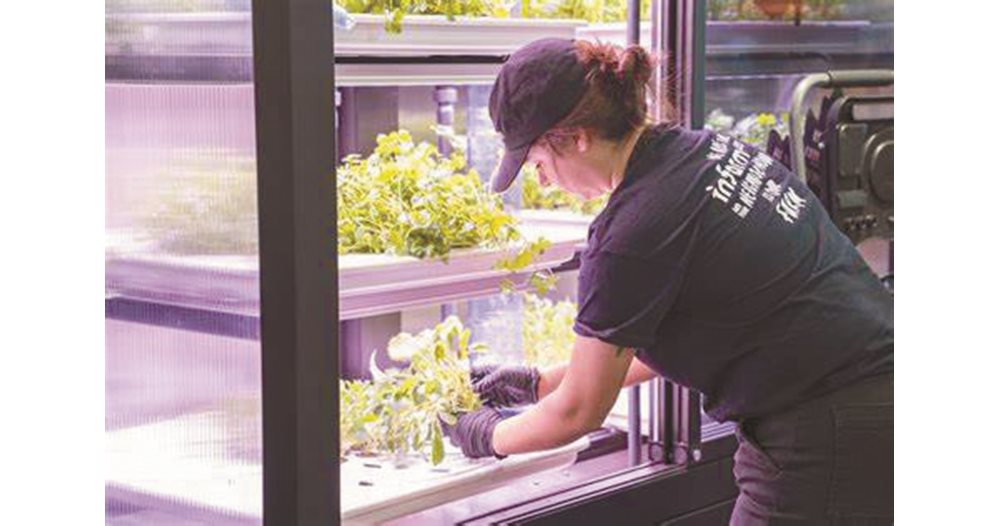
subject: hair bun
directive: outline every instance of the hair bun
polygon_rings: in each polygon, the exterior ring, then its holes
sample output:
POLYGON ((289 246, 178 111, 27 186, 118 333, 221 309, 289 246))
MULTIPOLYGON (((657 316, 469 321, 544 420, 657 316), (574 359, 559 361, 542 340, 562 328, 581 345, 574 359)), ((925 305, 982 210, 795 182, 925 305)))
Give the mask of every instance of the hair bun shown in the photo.
POLYGON ((636 45, 631 45, 623 51, 618 67, 618 77, 624 81, 631 78, 636 84, 646 84, 651 79, 653 67, 651 58, 649 54, 643 47, 636 45))
POLYGON ((586 41, 579 41, 578 48, 580 58, 586 68, 602 79, 604 83, 612 83, 620 78, 619 74, 620 66, 619 54, 614 46, 606 44, 594 43, 586 41))
POLYGON ((602 138, 616 140, 626 137, 629 132, 637 129, 649 120, 648 107, 649 82, 653 75, 654 60, 648 51, 635 44, 624 49, 613 44, 582 39, 574 41, 577 57, 586 70, 586 91, 582 99, 570 113, 556 126, 561 127, 581 127, 597 130, 602 138))

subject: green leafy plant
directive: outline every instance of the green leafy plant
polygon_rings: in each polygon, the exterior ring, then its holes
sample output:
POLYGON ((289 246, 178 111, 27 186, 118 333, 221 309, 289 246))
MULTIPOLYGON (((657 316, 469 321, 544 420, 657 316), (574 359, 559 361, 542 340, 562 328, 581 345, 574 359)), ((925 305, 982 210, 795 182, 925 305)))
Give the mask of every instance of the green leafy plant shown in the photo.
POLYGON ((522 179, 522 203, 524 208, 549 210, 564 209, 583 214, 592 215, 597 213, 604 208, 608 199, 608 194, 589 200, 584 200, 559 188, 555 185, 543 186, 535 169, 531 167, 524 167, 520 175, 522 179))
POLYGON ((498 261, 496 268, 502 270, 507 270, 511 272, 515 272, 526 267, 536 258, 551 246, 551 242, 543 238, 537 240, 527 244, 524 248, 511 257, 498 261))
POLYGON ((447 158, 439 154, 435 146, 425 142, 414 143, 408 131, 402 130, 378 136, 375 151, 366 159, 353 155, 346 157, 337 171, 338 253, 382 253, 420 257, 446 257, 452 249, 481 246, 505 246, 521 239, 513 217, 504 212, 500 198, 486 191, 474 169, 464 173, 465 158, 457 154, 447 158))
POLYGON ((526 362, 540 367, 544 367, 566 362, 570 359, 576 335, 572 328, 577 312, 577 307, 574 302, 567 300, 557 302, 531 294, 525 294, 522 335, 526 362))
POLYGON ((711 130, 722 133, 741 140, 762 150, 767 148, 768 135, 772 129, 777 131, 780 135, 785 136, 789 133, 788 114, 784 113, 777 115, 765 112, 751 114, 738 121, 733 117, 716 107, 706 118, 705 128, 711 130))
MULTIPOLYGON (((593 23, 604 22, 620 22, 626 19, 627 0, 523 0, 517 1, 487 0, 334 0, 349 12, 358 13, 385 14, 386 20, 385 25, 387 32, 398 33, 402 31, 402 23, 406 15, 444 15, 453 20, 458 16, 507 18, 511 14, 511 6, 518 4, 519 16, 525 18, 582 19, 593 23)), ((640 17, 648 17, 651 0, 642 0, 640 17)))
POLYGON ((528 241, 519 232, 515 218, 504 210, 499 196, 488 191, 474 170, 465 171, 465 158, 460 151, 448 157, 441 155, 435 146, 425 142, 415 143, 408 131, 401 130, 387 134, 379 134, 374 152, 367 159, 356 155, 347 156, 337 171, 338 253, 378 253, 447 259, 453 249, 477 247, 507 250, 510 255, 499 260, 495 267, 513 273, 525 268, 551 245, 545 238, 528 241))
POLYGON ((409 360, 409 365, 403 369, 379 370, 372 356, 371 367, 372 380, 340 381, 340 417, 341 457, 350 452, 371 455, 393 456, 399 461, 412 453, 419 453, 436 465, 444 459, 443 433, 440 422, 455 424, 458 414, 478 409, 482 403, 472 387, 468 371, 469 353, 486 351, 486 345, 470 342, 470 332, 456 316, 450 316, 435 327, 416 334, 400 333, 388 343, 388 354, 395 360, 409 360))
MULTIPOLYGON (((723 20, 727 21, 742 20, 765 20, 774 18, 758 5, 758 0, 709 0, 707 7, 708 20, 723 20)), ((835 20, 844 17, 846 0, 803 0, 801 6, 801 17, 805 20, 835 20)), ((795 16, 795 10, 793 2, 786 0, 784 3, 786 7, 778 18, 785 20, 793 20, 795 16)))
MULTIPOLYGON (((513 274, 525 268, 548 248, 551 244, 546 238, 540 238, 525 245, 512 256, 499 260, 495 265, 495 269, 506 270, 513 274)), ((544 294, 555 285, 555 277, 551 270, 545 269, 532 273, 528 278, 526 284, 540 294, 544 294)), ((510 293, 516 290, 516 284, 510 278, 506 278, 500 282, 500 290, 505 293, 510 293)))
MULTIPOLYGON (((627 0, 522 0, 521 16, 531 18, 582 19, 592 23, 605 23, 626 21, 627 0)), ((650 0, 642 0, 640 18, 646 17, 650 11, 650 0)))
POLYGON ((406 15, 444 15, 450 20, 454 20, 457 16, 506 18, 509 14, 509 9, 503 0, 335 0, 335 2, 345 8, 348 12, 355 13, 385 14, 385 28, 388 33, 400 33, 402 29, 402 23, 406 15))

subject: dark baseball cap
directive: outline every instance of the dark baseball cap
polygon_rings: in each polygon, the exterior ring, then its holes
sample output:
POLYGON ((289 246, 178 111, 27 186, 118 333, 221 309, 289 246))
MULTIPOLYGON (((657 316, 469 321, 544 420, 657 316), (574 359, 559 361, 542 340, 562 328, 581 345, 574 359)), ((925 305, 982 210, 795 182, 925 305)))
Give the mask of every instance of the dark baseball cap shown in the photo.
POLYGON ((531 146, 539 137, 568 115, 584 95, 586 71, 578 59, 573 39, 546 38, 531 42, 514 52, 503 65, 493 87, 489 105, 490 116, 497 131, 503 135, 505 154, 491 181, 493 191, 502 192, 508 189, 521 169, 531 146))

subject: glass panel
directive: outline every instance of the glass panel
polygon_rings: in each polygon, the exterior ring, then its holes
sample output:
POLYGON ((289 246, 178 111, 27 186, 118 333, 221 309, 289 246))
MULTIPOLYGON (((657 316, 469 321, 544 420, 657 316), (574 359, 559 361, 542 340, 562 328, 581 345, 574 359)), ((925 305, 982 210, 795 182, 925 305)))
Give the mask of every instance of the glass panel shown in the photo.
POLYGON ((259 312, 254 110, 249 0, 108 0, 106 7, 106 449, 106 524, 260 524, 262 502, 259 312))
POLYGON ((774 2, 746 0, 718 0, 710 2, 706 44, 705 125, 765 147, 768 132, 773 129, 787 136, 787 115, 795 85, 805 74, 840 69, 893 68, 893 36, 892 1, 862 2, 831 0, 804 1, 803 9, 813 14, 798 25, 792 20, 751 15, 760 12, 757 4, 782 4, 781 0, 774 2))
MULTIPOLYGON (((708 5, 708 19, 706 40, 705 127, 731 135, 766 150, 771 129, 783 138, 789 135, 788 118, 795 86, 806 74, 841 69, 893 69, 893 0, 803 0, 800 21, 796 20, 793 0, 711 0, 708 5)), ((717 424, 702 412, 702 439, 709 440, 732 432, 733 424, 717 424)), ((846 89, 851 94, 875 95, 892 93, 891 88, 846 89)), ((829 91, 817 90, 809 105, 817 115, 823 96, 829 95, 829 91)))

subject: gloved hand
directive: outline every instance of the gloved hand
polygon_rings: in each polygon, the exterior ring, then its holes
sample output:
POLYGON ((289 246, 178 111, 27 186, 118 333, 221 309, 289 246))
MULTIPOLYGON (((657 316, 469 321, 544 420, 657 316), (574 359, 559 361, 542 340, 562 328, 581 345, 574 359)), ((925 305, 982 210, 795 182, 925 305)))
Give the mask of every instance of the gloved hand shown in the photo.
POLYGON ((460 448, 465 455, 470 458, 478 458, 492 456, 498 458, 505 458, 505 456, 498 455, 493 448, 492 441, 494 428, 504 417, 493 407, 483 407, 475 411, 460 414, 454 427, 441 420, 442 431, 448 436, 451 443, 460 448))
POLYGON ((509 366, 488 365, 472 367, 470 374, 474 389, 485 403, 492 407, 510 407, 535 403, 538 401, 537 392, 540 375, 538 368, 523 365, 509 366))

